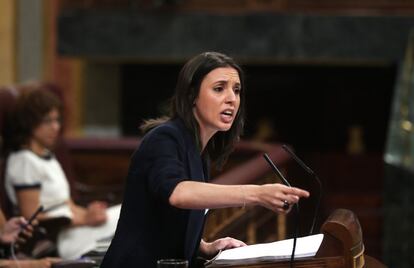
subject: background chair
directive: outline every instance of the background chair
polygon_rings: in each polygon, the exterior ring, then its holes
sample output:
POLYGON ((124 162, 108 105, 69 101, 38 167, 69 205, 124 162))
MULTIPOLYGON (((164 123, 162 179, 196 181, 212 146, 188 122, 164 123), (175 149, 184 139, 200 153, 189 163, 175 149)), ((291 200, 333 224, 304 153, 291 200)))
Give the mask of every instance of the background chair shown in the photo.
MULTIPOLYGON (((0 152, 3 152, 3 138, 5 134, 6 130, 6 122, 15 102, 16 98, 18 94, 17 89, 13 87, 0 87, 0 152)), ((4 154, 0 153, 0 205, 6 217, 11 217, 12 213, 10 202, 8 202, 7 197, 5 190, 4 184, 5 164, 6 160, 4 154)))

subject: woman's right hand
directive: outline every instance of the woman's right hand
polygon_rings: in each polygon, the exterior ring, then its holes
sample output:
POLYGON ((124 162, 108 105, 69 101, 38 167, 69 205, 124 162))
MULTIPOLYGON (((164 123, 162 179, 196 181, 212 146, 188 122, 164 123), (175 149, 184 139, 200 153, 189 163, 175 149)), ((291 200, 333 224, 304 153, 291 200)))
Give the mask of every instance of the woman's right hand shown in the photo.
MULTIPOLYGON (((299 202, 300 198, 305 198, 309 197, 309 192, 295 187, 289 187, 279 183, 269 184, 261 185, 257 187, 250 188, 253 192, 257 204, 267 208, 273 211, 281 213, 288 213, 292 207, 293 204, 299 202), (285 201, 289 204, 289 208, 284 208, 285 201)), ((244 192, 247 189, 243 189, 244 192)))
POLYGON ((30 225, 27 225, 27 221, 22 217, 13 217, 6 222, 0 235, 0 241, 7 244, 18 241, 17 240, 20 232, 28 237, 30 237, 33 229, 30 225))

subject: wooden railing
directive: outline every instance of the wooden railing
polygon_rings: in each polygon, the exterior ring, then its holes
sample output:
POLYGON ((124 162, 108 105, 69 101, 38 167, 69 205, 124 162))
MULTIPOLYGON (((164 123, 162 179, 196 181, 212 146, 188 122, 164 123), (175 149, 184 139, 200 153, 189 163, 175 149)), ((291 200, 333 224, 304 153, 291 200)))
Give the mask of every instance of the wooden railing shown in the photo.
POLYGON ((403 0, 318 0, 311 1, 305 0, 225 0, 171 0, 167 1, 141 0, 137 1, 125 0, 60 0, 60 4, 63 9, 68 9, 72 8, 81 9, 114 9, 121 8, 134 10, 160 8, 169 10, 173 12, 180 11, 190 11, 229 12, 255 12, 259 11, 272 12, 310 12, 335 14, 342 13, 349 14, 356 13, 360 14, 362 13, 375 15, 376 14, 412 14, 414 11, 414 2, 403 0))

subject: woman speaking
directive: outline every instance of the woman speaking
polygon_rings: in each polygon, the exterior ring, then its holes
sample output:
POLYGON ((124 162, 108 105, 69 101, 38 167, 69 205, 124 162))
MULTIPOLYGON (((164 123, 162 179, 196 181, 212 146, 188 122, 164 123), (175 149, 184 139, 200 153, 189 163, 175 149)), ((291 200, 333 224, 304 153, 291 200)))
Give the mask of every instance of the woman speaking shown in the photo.
POLYGON ((181 258, 189 260, 190 267, 194 267, 197 254, 210 257, 222 249, 244 246, 244 242, 231 238, 224 238, 209 243, 201 239, 205 216, 205 209, 255 205, 260 205, 280 213, 286 213, 290 210, 283 210, 285 200, 291 204, 298 202, 300 197, 309 197, 309 192, 296 188, 290 188, 278 183, 262 185, 220 185, 209 183, 209 161, 219 166, 224 164, 242 132, 245 95, 242 70, 232 59, 225 55, 214 52, 205 52, 189 60, 180 71, 174 95, 172 99, 169 116, 147 121, 142 127, 146 133, 139 147, 132 157, 125 188, 124 199, 116 232, 109 249, 101 265, 102 268, 119 267, 155 267, 158 259, 181 258))

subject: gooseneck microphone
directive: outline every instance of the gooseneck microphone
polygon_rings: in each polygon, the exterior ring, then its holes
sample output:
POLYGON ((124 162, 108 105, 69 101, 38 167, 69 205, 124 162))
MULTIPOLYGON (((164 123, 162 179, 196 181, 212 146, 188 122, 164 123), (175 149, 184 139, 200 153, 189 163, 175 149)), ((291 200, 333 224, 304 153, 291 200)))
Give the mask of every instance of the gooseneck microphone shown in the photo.
POLYGON ((322 184, 319 178, 312 169, 311 169, 286 145, 282 145, 282 148, 291 155, 294 160, 308 173, 316 180, 319 187, 319 194, 316 202, 312 224, 310 230, 309 235, 312 235, 313 233, 316 222, 317 217, 319 210, 320 203, 322 195, 322 184))
MULTIPOLYGON (((296 213, 295 218, 295 231, 293 239, 293 244, 291 256, 290 261, 290 267, 293 268, 294 258, 295 255, 296 245, 299 229, 299 206, 298 202, 294 204, 296 213)), ((286 186, 291 187, 290 183, 287 180, 281 172, 266 153, 264 153, 264 157, 269 164, 272 168, 273 170, 286 186)))
POLYGON ((278 176, 286 186, 291 187, 293 187, 290 184, 281 172, 276 166, 267 154, 268 153, 264 153, 264 155, 263 155, 266 160, 272 168, 273 170, 278 176))

